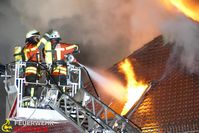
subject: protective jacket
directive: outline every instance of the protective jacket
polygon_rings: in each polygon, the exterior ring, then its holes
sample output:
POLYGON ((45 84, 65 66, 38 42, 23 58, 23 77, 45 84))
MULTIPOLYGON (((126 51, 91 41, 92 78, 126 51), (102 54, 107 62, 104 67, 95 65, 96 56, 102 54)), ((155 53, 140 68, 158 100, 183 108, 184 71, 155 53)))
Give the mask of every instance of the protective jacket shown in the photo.
POLYGON ((78 52, 78 46, 74 44, 61 43, 63 42, 56 44, 52 44, 49 42, 48 41, 45 45, 45 51, 44 49, 45 58, 45 62, 51 64, 55 63, 62 62, 65 60, 65 56, 64 58, 65 55, 74 53, 78 52))
POLYGON ((55 48, 55 53, 57 54, 54 55, 54 59, 55 63, 57 60, 58 62, 61 61, 65 60, 65 55, 70 54, 72 54, 78 52, 78 46, 74 44, 60 43, 58 44, 57 44, 55 48))
POLYGON ((25 61, 30 62, 40 62, 41 60, 40 55, 39 51, 40 52, 37 45, 35 44, 33 44, 29 43, 28 45, 27 43, 23 50, 24 51, 25 61))
POLYGON ((56 44, 46 43, 44 52, 45 54, 45 58, 46 62, 52 64, 51 75, 52 76, 54 81, 51 82, 54 83, 56 82, 62 84, 66 84, 67 82, 67 75, 68 75, 67 71, 67 67, 65 55, 70 54, 74 54, 72 53, 78 52, 78 46, 74 44, 70 44, 59 42, 61 43, 56 44))
POLYGON ((60 42, 62 43, 57 44, 54 49, 54 53, 53 51, 52 56, 53 57, 52 61, 54 65, 52 72, 52 75, 67 75, 67 69, 66 64, 65 55, 70 54, 74 54, 72 53, 78 52, 78 46, 74 44, 70 44, 64 43, 60 42))
POLYGON ((24 46, 23 51, 25 59, 24 61, 26 61, 26 63, 25 76, 34 75, 38 75, 37 63, 41 61, 40 54, 39 55, 39 50, 36 44, 27 43, 25 47, 24 46))

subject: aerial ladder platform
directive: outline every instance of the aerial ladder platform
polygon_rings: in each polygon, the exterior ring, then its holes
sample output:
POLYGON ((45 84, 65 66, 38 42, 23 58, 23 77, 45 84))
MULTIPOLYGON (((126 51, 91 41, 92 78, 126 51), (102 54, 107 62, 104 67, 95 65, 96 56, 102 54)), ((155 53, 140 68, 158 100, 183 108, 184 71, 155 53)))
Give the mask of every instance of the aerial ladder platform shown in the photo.
POLYGON ((28 62, 19 61, 6 65, 5 72, 0 76, 4 77, 4 82, 5 88, 8 94, 8 103, 9 107, 7 109, 7 118, 12 121, 25 120, 43 120, 59 122, 69 121, 71 123, 82 132, 93 133, 140 133, 141 131, 133 122, 117 113, 113 110, 107 105, 101 101, 99 97, 94 96, 88 92, 84 86, 82 75, 85 74, 89 75, 86 69, 83 65, 77 63, 75 64, 69 61, 65 63, 67 63, 67 68, 68 72, 66 84, 62 84, 61 82, 52 83, 48 80, 46 75, 50 75, 45 63, 37 63, 35 62, 37 66, 41 68, 42 77, 35 82, 27 82, 24 76, 24 69, 28 62), (40 98, 38 99, 34 97, 23 97, 23 91, 26 84, 31 84, 38 87, 36 88, 40 90, 40 98), (28 102, 27 101, 33 105, 24 106, 24 102, 28 102))

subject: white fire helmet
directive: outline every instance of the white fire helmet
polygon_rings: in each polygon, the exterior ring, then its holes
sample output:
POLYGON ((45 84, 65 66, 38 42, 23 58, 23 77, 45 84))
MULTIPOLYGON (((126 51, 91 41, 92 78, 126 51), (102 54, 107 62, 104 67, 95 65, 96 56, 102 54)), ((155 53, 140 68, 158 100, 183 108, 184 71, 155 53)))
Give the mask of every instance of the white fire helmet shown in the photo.
POLYGON ((40 32, 34 29, 34 30, 29 31, 26 35, 26 38, 30 38, 34 36, 40 37, 40 32))
POLYGON ((59 32, 55 30, 52 30, 52 31, 49 36, 50 39, 60 39, 61 41, 61 38, 59 32))

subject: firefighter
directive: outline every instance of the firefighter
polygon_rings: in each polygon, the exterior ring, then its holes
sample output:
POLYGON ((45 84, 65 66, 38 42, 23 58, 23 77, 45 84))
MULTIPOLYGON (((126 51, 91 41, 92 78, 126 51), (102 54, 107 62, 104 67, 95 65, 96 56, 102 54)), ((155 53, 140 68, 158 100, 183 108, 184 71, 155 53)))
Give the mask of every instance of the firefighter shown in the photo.
MULTIPOLYGON (((41 62, 40 52, 37 45, 40 40, 40 33, 36 30, 31 30, 26 34, 26 38, 25 43, 26 43, 22 51, 24 56, 23 61, 27 62, 26 63, 25 74, 25 78, 26 82, 31 82, 35 83, 39 78, 39 69, 38 62, 41 62)), ((24 88, 23 96, 34 97, 38 97, 37 94, 37 86, 33 84, 29 83, 25 85, 25 90, 24 88)))
POLYGON ((52 65, 51 74, 52 78, 50 78, 50 83, 54 83, 52 84, 58 83, 61 85, 66 85, 67 83, 67 66, 65 58, 65 55, 75 53, 73 52, 78 52, 78 46, 74 44, 69 44, 61 42, 60 43, 61 39, 59 32, 55 30, 51 30, 48 35, 50 40, 51 44, 45 45, 45 52, 46 54, 45 59, 47 63, 52 63, 52 65), (53 51, 48 53, 47 53, 48 51, 53 51))

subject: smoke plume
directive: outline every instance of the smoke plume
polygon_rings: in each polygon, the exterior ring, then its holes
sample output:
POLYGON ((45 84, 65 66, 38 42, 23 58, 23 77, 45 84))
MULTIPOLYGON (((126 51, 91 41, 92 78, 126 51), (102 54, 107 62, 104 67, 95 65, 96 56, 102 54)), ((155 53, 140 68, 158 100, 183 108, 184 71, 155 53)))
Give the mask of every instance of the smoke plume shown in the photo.
POLYGON ((89 0, 85 1, 77 0, 56 0, 58 1, 50 0, 33 0, 35 1, 27 0, 11 0, 11 7, 15 9, 18 14, 22 24, 25 25, 26 29, 36 28, 44 32, 51 28, 57 29, 61 34, 64 41, 71 43, 75 43, 80 44, 81 54, 76 56, 83 64, 91 66, 104 67, 109 67, 116 62, 122 58, 132 53, 135 49, 139 48, 144 44, 152 39, 159 34, 159 25, 160 21, 164 20, 165 13, 159 6, 156 0, 148 0, 150 1, 142 0, 103 0, 97 1, 89 0))
POLYGON ((20 17, 21 23, 26 26, 26 30, 27 29, 35 28, 44 32, 51 28, 57 29, 61 34, 64 41, 70 43, 76 43, 80 45, 81 54, 77 58, 84 64, 91 66, 107 67, 111 65, 116 62, 124 56, 126 56, 131 53, 130 47, 131 43, 131 28, 129 28, 131 25, 130 19, 131 17, 131 1, 115 0, 106 1, 106 0, 95 1, 91 0, 84 1, 78 0, 41 0, 43 1, 37 0, 17 0, 11 0, 11 6, 16 10, 20 17))
POLYGON ((169 42, 174 43, 173 50, 170 57, 169 62, 173 63, 176 65, 180 65, 182 69, 183 69, 189 72, 190 73, 198 73, 199 71, 199 46, 199 24, 189 19, 184 16, 179 16, 179 17, 169 21, 162 28, 164 34, 165 40, 169 42), (175 58, 175 62, 174 60, 175 58))
MULTIPOLYGON (((167 41, 175 43, 175 49, 173 53, 179 55, 179 60, 184 68, 188 68, 192 72, 197 71, 193 64, 196 64, 197 57, 198 55, 193 51, 197 51, 197 32, 196 30, 197 24, 189 19, 180 17, 182 15, 174 9, 171 11, 167 11, 165 7, 161 5, 160 0, 103 0, 97 1, 89 0, 85 1, 77 0, 33 0, 2 0, 0 6, 0 16, 1 20, 0 25, 0 33, 1 37, 0 42, 1 46, 5 48, 0 54, 0 62, 7 63, 13 60, 11 58, 14 45, 18 44, 22 46, 24 45, 24 38, 27 31, 34 28, 39 30, 43 33, 52 28, 57 29, 61 34, 64 42, 80 44, 81 54, 77 55, 78 60, 82 63, 89 66, 105 67, 109 67, 125 56, 127 56, 132 53, 135 49, 139 48, 159 34, 163 34, 167 41)), ((191 3, 198 4, 198 2, 191 0, 186 0, 191 3)))
MULTIPOLYGON (((38 29, 43 33, 52 28, 57 29, 60 33, 62 35, 63 41, 70 43, 76 43, 80 45, 81 52, 77 57, 81 63, 88 66, 105 67, 110 67, 122 58, 132 53, 135 49, 139 48, 144 44, 158 35, 162 33, 165 38, 166 42, 174 43, 174 48, 169 60, 169 62, 173 62, 175 60, 181 66, 192 73, 198 73, 199 45, 199 27, 197 23, 185 17, 174 9, 171 11, 166 10, 165 7, 160 4, 160 0, 1 0, 0 3, 0 62, 4 64, 13 61, 13 49, 15 45, 24 46, 25 35, 28 30, 33 29, 38 29)), ((197 0, 183 0, 191 3, 193 5, 199 5, 197 0)), ((0 101, 5 101, 2 98, 0 101)))
MULTIPOLYGON (((198 63, 199 56, 198 52, 199 48, 199 23, 186 16, 182 13, 175 9, 169 10, 171 14, 172 12, 172 17, 171 17, 161 25, 160 31, 161 31, 164 37, 165 43, 170 43, 174 44, 173 47, 170 57, 168 61, 168 65, 167 69, 174 68, 172 67, 177 67, 188 72, 189 73, 193 73, 198 74, 199 70, 199 61, 198 63)), ((194 11, 198 11, 199 2, 194 0, 185 0, 184 3, 187 4, 187 8, 189 8, 194 11)))

